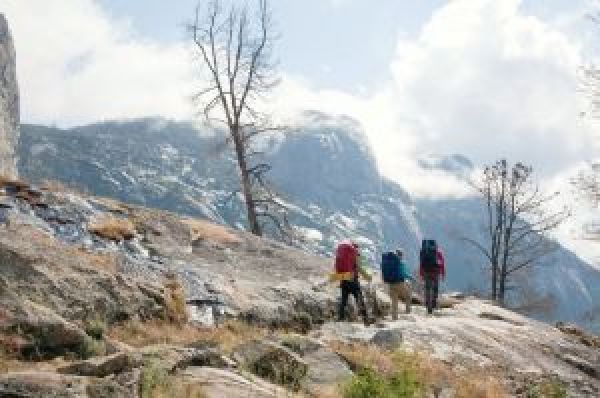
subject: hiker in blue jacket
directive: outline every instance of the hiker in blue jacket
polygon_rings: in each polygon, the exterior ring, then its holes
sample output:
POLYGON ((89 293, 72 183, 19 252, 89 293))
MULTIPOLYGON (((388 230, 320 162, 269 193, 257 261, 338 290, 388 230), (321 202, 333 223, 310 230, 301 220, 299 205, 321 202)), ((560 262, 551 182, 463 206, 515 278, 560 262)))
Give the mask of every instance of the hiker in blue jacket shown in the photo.
POLYGON ((411 312, 412 293, 411 284, 412 274, 403 259, 403 249, 398 249, 394 252, 385 253, 382 258, 382 271, 384 282, 389 285, 389 293, 391 300, 392 320, 398 320, 398 303, 400 299, 405 302, 407 314, 411 312))

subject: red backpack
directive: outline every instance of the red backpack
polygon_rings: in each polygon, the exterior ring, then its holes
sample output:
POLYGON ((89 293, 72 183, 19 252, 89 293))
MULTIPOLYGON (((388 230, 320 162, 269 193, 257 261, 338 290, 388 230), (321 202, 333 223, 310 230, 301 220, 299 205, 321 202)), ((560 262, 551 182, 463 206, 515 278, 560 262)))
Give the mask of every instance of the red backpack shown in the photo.
POLYGON ((351 241, 344 241, 339 244, 336 251, 335 268, 336 273, 341 273, 354 272, 355 270, 356 260, 358 255, 358 251, 351 241))

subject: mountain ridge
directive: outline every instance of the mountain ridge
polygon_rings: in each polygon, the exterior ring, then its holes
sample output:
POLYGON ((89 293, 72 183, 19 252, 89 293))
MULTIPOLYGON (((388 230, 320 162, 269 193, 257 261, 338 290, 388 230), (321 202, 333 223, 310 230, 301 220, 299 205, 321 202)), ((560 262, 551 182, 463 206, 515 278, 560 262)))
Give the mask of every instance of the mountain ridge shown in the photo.
MULTIPOLYGON (((382 251, 401 246, 406 250, 409 264, 416 264, 416 250, 423 236, 435 236, 446 250, 451 269, 445 289, 485 292, 487 281, 482 255, 461 241, 460 236, 481 236, 481 204, 476 198, 414 198, 400 186, 381 175, 360 125, 347 118, 336 118, 315 112, 309 114, 297 132, 278 139, 266 156, 273 167, 272 180, 290 207, 290 220, 306 238, 299 245, 304 249, 320 255, 330 255, 337 241, 350 236, 360 242, 370 259, 375 262, 382 251)), ((244 226, 243 205, 239 196, 231 194, 237 190, 237 173, 234 159, 228 151, 216 152, 224 140, 219 135, 199 133, 190 123, 179 123, 158 119, 144 119, 135 121, 107 122, 65 130, 23 125, 20 168, 25 176, 33 181, 54 179, 85 188, 96 194, 146 206, 166 209, 240 228, 244 226)), ((600 273, 564 248, 547 258, 547 267, 540 267, 523 280, 524 296, 518 298, 537 308, 534 315, 541 319, 574 321, 593 330, 600 330, 600 309, 595 303, 600 300, 600 273)), ((463 173, 469 162, 459 155, 448 160, 438 156, 430 164, 463 173)))

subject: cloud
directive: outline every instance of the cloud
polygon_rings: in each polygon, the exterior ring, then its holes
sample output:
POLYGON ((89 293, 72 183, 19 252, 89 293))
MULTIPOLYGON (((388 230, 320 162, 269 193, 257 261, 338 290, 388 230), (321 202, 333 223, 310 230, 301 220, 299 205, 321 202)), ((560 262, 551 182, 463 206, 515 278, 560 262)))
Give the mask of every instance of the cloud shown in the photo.
MULTIPOLYGON (((380 82, 379 89, 365 96, 314 87, 306 77, 285 74, 271 105, 279 117, 286 118, 308 108, 352 116, 362 123, 375 151, 381 170, 413 192, 421 194, 463 192, 463 185, 445 175, 425 172, 417 167, 416 158, 427 153, 461 153, 472 159, 476 165, 492 162, 500 157, 529 162, 543 177, 549 177, 599 150, 591 124, 578 116, 585 107, 577 90, 577 70, 583 62, 581 54, 585 51, 577 36, 565 33, 554 24, 524 13, 519 0, 454 0, 437 9, 412 41, 399 38, 396 53, 390 67, 392 80, 380 82)), ((185 119, 193 115, 188 97, 193 90, 193 64, 185 45, 161 45, 137 36, 129 29, 127 21, 112 21, 93 0, 5 0, 2 7, 12 26, 18 53, 18 70, 22 93, 23 121, 71 125, 103 119, 156 115, 185 119)))
POLYGON ((578 90, 578 70, 582 62, 582 46, 575 37, 568 37, 560 30, 536 17, 524 14, 519 0, 455 0, 437 10, 412 42, 399 40, 395 57, 390 67, 394 79, 372 97, 357 97, 338 92, 313 90, 304 82, 287 82, 285 107, 290 108, 317 107, 326 111, 352 115, 364 124, 384 173, 400 182, 413 193, 430 194, 432 190, 446 194, 465 192, 464 185, 448 177, 425 173, 415 165, 415 159, 426 153, 461 153, 473 160, 476 165, 490 163, 501 157, 532 164, 541 178, 548 178, 584 158, 591 158, 598 150, 598 138, 591 123, 579 116, 585 105, 578 90))
POLYGON ((6 14, 12 29, 17 51, 18 74, 22 101, 22 121, 38 123, 54 123, 65 126, 90 122, 103 119, 156 115, 166 115, 178 118, 189 118, 192 113, 188 98, 192 91, 190 84, 193 76, 189 53, 184 46, 162 46, 135 36, 128 27, 127 21, 111 21, 99 6, 91 0, 27 0, 4 0, 2 10, 6 14))
POLYGON ((578 117, 583 108, 578 91, 577 71, 582 63, 579 44, 537 18, 522 14, 519 0, 493 1, 457 0, 437 11, 422 30, 416 42, 399 44, 397 57, 392 66, 399 103, 405 112, 415 116, 422 138, 417 149, 464 153, 477 163, 489 162, 500 156, 532 163, 542 174, 552 174, 588 153, 593 137, 590 128, 578 117))

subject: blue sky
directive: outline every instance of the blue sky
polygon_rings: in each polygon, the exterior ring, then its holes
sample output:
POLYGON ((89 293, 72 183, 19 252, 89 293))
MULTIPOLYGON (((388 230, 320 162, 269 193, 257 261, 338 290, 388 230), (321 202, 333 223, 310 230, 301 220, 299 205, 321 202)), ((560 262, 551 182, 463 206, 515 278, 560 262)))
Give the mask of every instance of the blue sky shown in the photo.
MULTIPOLYGON (((449 1, 445 0, 278 0, 272 2, 277 31, 281 33, 278 49, 278 55, 281 69, 289 73, 303 76, 319 87, 342 89, 359 93, 370 91, 389 77, 389 64, 394 56, 398 38, 410 39, 415 37, 434 11, 449 1)), ((197 0, 166 1, 162 0, 98 0, 99 4, 114 18, 131 23, 131 28, 140 36, 167 43, 179 42, 185 38, 183 27, 197 4, 197 0)), ((582 0, 527 0, 522 3, 522 11, 549 21, 555 20, 566 14, 575 13, 587 3, 582 0)))
MULTIPOLYGON (((278 47, 278 55, 281 69, 293 74, 304 76, 320 87, 334 88, 360 92, 381 83, 383 77, 389 74, 388 66, 393 56, 398 37, 402 35, 408 37, 414 36, 430 16, 434 9, 446 2, 441 0, 414 1, 378 0, 375 8, 372 1, 330 0, 279 0, 272 2, 276 30, 281 34, 278 47)), ((180 0, 167 3, 163 0, 132 1, 112 0, 100 0, 100 4, 115 18, 127 20, 140 35, 164 42, 179 42, 184 37, 182 25, 188 19, 196 4, 197 0, 180 0)))
MULTIPOLYGON (((579 116, 588 108, 579 86, 580 67, 596 58, 599 30, 585 16, 595 8, 594 0, 273 0, 274 21, 281 36, 277 50, 282 83, 265 106, 277 116, 291 121, 305 109, 348 115, 362 123, 383 173, 416 189, 440 184, 415 170, 416 159, 430 153, 462 153, 479 165, 502 157, 529 162, 545 177, 553 178, 600 154, 596 122, 579 116)), ((189 99, 197 83, 199 68, 193 61, 183 27, 195 6, 196 0, 165 0, 3 0, 0 10, 7 15, 15 37, 23 121, 68 126, 108 119, 158 115, 178 119, 194 118, 194 110, 189 99)))

